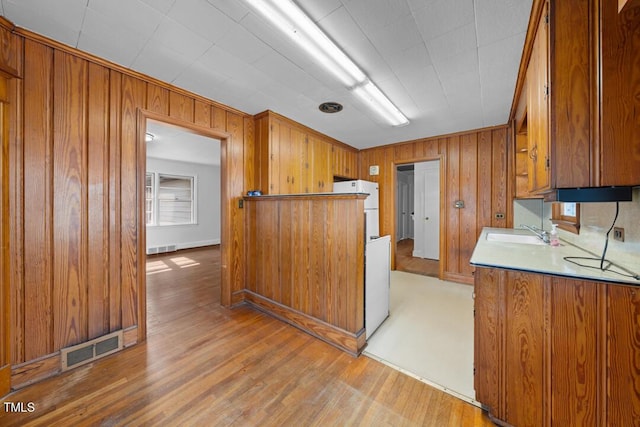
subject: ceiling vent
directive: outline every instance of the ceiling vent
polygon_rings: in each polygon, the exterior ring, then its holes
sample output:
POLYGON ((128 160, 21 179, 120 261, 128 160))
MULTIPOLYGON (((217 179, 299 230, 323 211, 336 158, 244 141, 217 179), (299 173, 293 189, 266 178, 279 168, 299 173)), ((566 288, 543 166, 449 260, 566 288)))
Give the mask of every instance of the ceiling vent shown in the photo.
POLYGON ((332 113, 336 113, 342 111, 343 107, 342 105, 336 102, 325 102, 319 105, 319 107, 320 111, 331 114, 332 113))

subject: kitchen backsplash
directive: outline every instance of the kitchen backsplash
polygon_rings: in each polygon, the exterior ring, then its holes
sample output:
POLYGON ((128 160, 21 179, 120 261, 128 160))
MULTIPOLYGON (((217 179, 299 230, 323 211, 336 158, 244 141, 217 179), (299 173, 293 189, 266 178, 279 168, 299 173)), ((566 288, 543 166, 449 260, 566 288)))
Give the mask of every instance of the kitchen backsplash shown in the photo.
MULTIPOLYGON (((635 272, 640 274, 640 188, 634 188, 633 193, 633 202, 619 202, 619 213, 615 226, 624 228, 625 242, 614 241, 612 231, 609 236, 609 241, 606 258, 635 272)), ((616 203, 581 203, 580 208, 580 218, 581 226, 579 235, 559 230, 560 238, 600 256, 604 248, 606 234, 614 220, 616 208, 616 203)), ((551 203, 544 203, 543 223, 545 229, 550 229, 551 203)))

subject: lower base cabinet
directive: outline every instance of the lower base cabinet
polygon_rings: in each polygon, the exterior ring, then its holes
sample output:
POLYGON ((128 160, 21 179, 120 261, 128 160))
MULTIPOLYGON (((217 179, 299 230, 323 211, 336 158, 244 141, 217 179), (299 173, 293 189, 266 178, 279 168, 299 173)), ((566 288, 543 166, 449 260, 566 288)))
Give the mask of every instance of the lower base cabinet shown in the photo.
POLYGON ((476 397, 497 424, 519 426, 588 426, 605 425, 616 426, 639 425, 640 415, 640 287, 620 284, 562 278, 548 275, 493 268, 477 267, 475 274, 475 382, 476 397))

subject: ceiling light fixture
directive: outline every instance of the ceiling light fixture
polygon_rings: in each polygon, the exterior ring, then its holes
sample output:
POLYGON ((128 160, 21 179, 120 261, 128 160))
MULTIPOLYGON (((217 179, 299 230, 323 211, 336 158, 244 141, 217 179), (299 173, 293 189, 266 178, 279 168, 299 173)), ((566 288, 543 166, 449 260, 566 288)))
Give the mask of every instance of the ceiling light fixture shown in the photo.
POLYGON ((390 121, 392 125, 397 126, 407 125, 409 121, 352 60, 291 0, 245 0, 253 9, 265 18, 302 48, 320 64, 321 64, 357 96, 361 98, 385 119, 390 121))

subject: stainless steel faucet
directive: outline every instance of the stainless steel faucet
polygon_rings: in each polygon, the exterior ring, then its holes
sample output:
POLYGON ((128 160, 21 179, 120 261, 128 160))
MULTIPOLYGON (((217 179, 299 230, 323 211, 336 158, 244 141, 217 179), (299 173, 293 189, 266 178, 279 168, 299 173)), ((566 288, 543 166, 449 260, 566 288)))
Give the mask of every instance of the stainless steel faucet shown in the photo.
POLYGON ((532 232, 533 233, 545 243, 550 243, 550 240, 549 233, 546 231, 537 227, 524 224, 521 224, 521 227, 525 228, 532 232))

